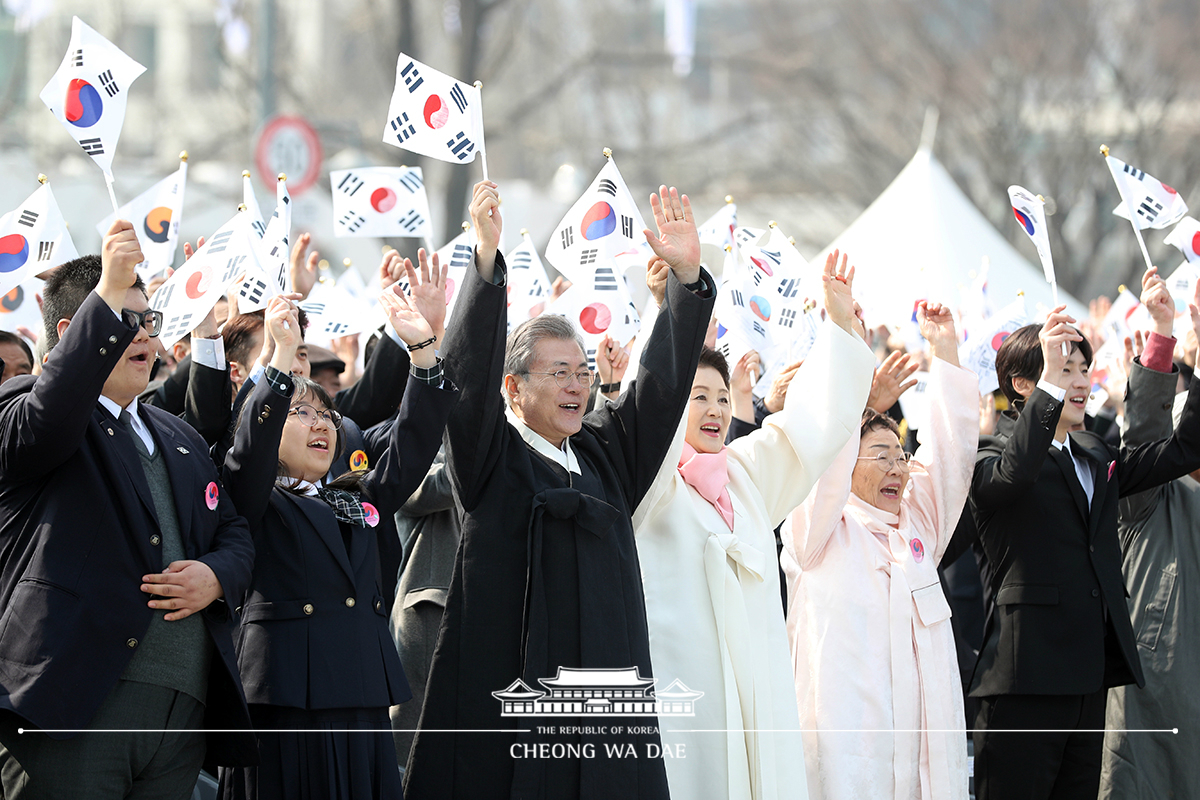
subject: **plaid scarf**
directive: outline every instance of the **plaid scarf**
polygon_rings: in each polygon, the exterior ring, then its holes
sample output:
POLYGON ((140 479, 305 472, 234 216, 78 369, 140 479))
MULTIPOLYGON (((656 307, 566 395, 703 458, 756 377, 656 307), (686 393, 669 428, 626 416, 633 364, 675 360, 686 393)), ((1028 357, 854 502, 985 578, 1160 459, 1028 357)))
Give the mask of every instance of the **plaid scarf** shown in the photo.
POLYGON ((348 491, 321 487, 317 489, 317 495, 330 506, 337 520, 343 522, 361 526, 368 526, 370 514, 357 494, 348 491))

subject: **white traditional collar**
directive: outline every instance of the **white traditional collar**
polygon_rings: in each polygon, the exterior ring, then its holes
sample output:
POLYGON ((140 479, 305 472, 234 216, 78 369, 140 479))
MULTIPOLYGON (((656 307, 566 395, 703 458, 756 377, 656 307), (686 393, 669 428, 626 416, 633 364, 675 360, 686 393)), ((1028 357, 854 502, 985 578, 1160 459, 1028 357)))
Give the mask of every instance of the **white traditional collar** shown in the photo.
POLYGON ((564 439, 562 448, 556 448, 545 438, 531 429, 512 411, 511 407, 506 407, 506 419, 517 431, 528 445, 537 452, 553 460, 569 472, 577 474, 581 472, 576 454, 568 439, 564 439))

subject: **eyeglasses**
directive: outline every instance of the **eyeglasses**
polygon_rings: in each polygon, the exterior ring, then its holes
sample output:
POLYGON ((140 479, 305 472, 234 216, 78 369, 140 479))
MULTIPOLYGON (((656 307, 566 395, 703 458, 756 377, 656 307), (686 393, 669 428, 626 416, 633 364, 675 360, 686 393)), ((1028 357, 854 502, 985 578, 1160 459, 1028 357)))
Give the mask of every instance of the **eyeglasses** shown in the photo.
POLYGON ((162 312, 151 309, 141 312, 123 308, 122 313, 123 320, 129 325, 134 325, 145 328, 151 338, 157 337, 161 330, 164 317, 162 312))
POLYGON ((589 370, 583 370, 576 372, 564 369, 553 372, 528 372, 525 374, 542 375, 548 375, 553 377, 558 385, 562 388, 566 388, 570 386, 573 379, 577 380, 583 388, 589 388, 594 382, 596 374, 589 370))
POLYGON ((891 470, 893 466, 897 466, 903 471, 908 471, 911 467, 911 461, 912 455, 907 452, 897 455, 890 455, 886 453, 880 453, 875 456, 870 456, 858 457, 858 460, 866 460, 875 462, 878 467, 886 472, 891 470))
POLYGON ((308 404, 301 404, 291 408, 288 413, 296 415, 301 424, 311 428, 316 425, 318 419, 322 420, 330 427, 336 430, 341 428, 343 416, 340 412, 330 409, 320 411, 308 404))

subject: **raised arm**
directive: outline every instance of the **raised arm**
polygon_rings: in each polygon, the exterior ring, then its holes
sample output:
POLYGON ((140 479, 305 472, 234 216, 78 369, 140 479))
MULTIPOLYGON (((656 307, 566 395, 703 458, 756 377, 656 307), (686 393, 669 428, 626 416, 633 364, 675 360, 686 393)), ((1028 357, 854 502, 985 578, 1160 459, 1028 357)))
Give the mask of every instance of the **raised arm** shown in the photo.
POLYGON ((650 200, 660 235, 657 239, 644 231, 656 255, 670 266, 665 299, 643 351, 636 378, 616 402, 587 415, 584 424, 597 430, 621 476, 630 508, 636 508, 658 475, 688 401, 715 296, 711 277, 701 273, 699 241, 689 200, 665 186, 650 200))
POLYGON ((232 446, 225 457, 222 472, 222 481, 238 510, 248 520, 252 531, 258 530, 266 513, 277 476, 279 446, 294 390, 289 374, 300 340, 297 307, 284 297, 278 296, 271 300, 266 312, 265 335, 274 339, 275 347, 268 370, 253 387, 241 408, 232 446))
POLYGON ((474 510, 484 478, 497 466, 502 450, 506 423, 501 390, 507 328, 506 269, 498 248, 500 226, 499 199, 494 183, 482 182, 476 185, 470 211, 479 240, 476 246, 475 269, 467 269, 442 351, 446 374, 460 388, 459 400, 446 425, 447 463, 465 512, 474 510))
POLYGON ((61 465, 78 450, 107 379, 137 334, 138 328, 121 319, 126 293, 136 280, 135 266, 143 260, 133 227, 128 221, 116 220, 105 236, 101 252, 102 274, 99 282, 70 320, 57 320, 59 340, 38 378, 12 379, 0 392, 0 471, 7 480, 40 477, 61 465), (33 382, 30 391, 21 390, 33 382))

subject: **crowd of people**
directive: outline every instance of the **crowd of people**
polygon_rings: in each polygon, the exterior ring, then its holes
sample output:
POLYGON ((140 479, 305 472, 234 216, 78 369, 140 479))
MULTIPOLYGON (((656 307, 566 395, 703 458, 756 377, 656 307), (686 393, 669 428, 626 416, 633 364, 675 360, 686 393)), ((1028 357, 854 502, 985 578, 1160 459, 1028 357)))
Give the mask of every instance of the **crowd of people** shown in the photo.
POLYGON ((925 351, 910 353, 888 330, 866 326, 848 256, 833 252, 821 269, 823 323, 811 351, 756 398, 760 356, 751 350, 731 365, 713 346, 717 282, 704 266, 691 204, 672 187, 654 194, 647 284, 660 308, 633 361, 621 343, 604 341, 591 370, 583 338, 567 318, 545 313, 509 327, 499 187, 479 182, 469 207, 478 245, 447 320, 447 266, 420 250, 416 264, 390 251, 379 266, 386 325, 366 342, 361 375, 353 375, 354 346, 335 354, 307 342, 303 301, 317 269, 305 234, 293 252, 292 292, 247 315, 226 298, 179 344, 164 350, 133 224, 115 221, 99 253, 61 264, 47 278, 35 351, 16 333, 0 332, 0 798, 190 798, 201 769, 218 776, 221 798, 512 798, 963 799, 970 793, 969 743, 979 799, 1185 797, 1199 739, 1185 728, 1200 710, 1186 672, 1200 502, 1200 389, 1192 384, 1200 294, 1192 298, 1189 342, 1175 340, 1176 303, 1155 268, 1144 274, 1141 299, 1154 328, 1127 341, 1113 414, 1086 414, 1103 309, 1078 322, 1062 306, 1008 336, 996 355, 997 392, 979 397, 980 378, 959 363, 960 334, 949 306, 922 300, 914 315, 925 351), (929 415, 915 431, 898 404, 919 364, 929 372, 929 415))

